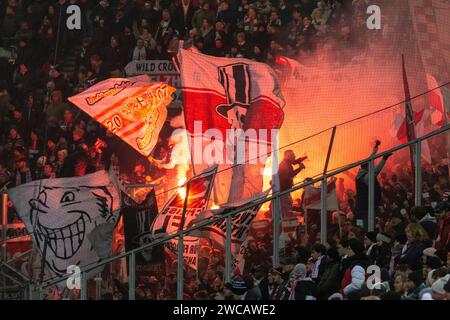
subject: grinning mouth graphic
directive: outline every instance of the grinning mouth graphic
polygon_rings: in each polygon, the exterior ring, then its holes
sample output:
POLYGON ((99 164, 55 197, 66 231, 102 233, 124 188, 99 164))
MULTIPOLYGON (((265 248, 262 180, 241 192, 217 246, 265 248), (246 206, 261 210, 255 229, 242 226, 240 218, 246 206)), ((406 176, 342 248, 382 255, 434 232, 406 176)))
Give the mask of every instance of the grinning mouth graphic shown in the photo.
POLYGON ((47 236, 48 242, 48 247, 54 254, 57 258, 64 259, 68 259, 75 255, 80 248, 83 242, 85 235, 85 230, 86 228, 84 219, 82 214, 78 220, 71 224, 65 227, 61 228, 48 228, 42 225, 38 221, 38 225, 39 229, 42 234, 47 236))

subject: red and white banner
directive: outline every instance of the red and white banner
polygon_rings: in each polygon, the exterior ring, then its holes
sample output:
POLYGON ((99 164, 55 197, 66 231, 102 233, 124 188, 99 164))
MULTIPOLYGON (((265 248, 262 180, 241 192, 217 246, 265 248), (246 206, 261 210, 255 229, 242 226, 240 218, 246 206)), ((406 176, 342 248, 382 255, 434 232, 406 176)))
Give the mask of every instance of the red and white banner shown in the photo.
MULTIPOLYGON (((444 100, 443 91, 447 91, 446 87, 438 88, 439 86, 435 78, 431 75, 427 74, 427 79, 428 89, 431 90, 429 94, 429 102, 432 109, 431 116, 431 121, 435 126, 441 127, 445 125, 446 121, 445 107, 444 100)), ((450 111, 447 116, 450 118, 450 111)))
POLYGON ((98 83, 79 94, 71 97, 68 100, 85 112, 131 146, 143 155, 148 156, 153 149, 157 141, 159 133, 167 117, 167 111, 166 107, 172 100, 172 95, 176 89, 164 83, 151 83, 148 76, 144 75, 142 76, 127 78, 111 78, 98 83))
MULTIPOLYGON (((6 243, 23 242, 30 242, 31 240, 26 229, 26 227, 24 223, 20 222, 19 223, 15 223, 9 224, 6 225, 6 243)), ((0 225, 0 233, 2 233, 3 232, 2 225, 0 225)))
MULTIPOLYGON (((401 143, 403 144, 408 142, 407 131, 407 126, 405 114, 404 115, 403 111, 395 114, 393 122, 389 131, 392 137, 397 139, 401 143)), ((421 137, 428 133, 426 130, 426 122, 430 117, 433 122, 433 109, 425 108, 417 112, 413 111, 414 115, 414 130, 417 137, 421 137)), ((431 155, 428 144, 428 141, 424 140, 426 141, 422 141, 422 158, 429 163, 433 162, 431 161, 431 155)), ((430 98, 434 98, 431 95, 430 98)), ((437 123, 434 124, 438 125, 437 123)))
MULTIPOLYGON (((246 239, 251 225, 259 210, 262 204, 255 204, 255 205, 246 210, 240 212, 232 216, 231 241, 232 253, 235 254, 238 252, 239 248, 246 239)), ((193 221, 193 226, 200 224, 231 212, 241 207, 249 205, 258 199, 264 199, 267 195, 267 191, 251 198, 238 201, 227 205, 219 209, 211 210, 203 212, 193 221)), ((209 225, 194 231, 191 235, 210 239, 214 241, 223 248, 225 248, 227 219, 223 219, 209 225)))
MULTIPOLYGON (((271 149, 271 130, 280 128, 283 121, 284 114, 282 109, 285 103, 279 87, 278 79, 274 71, 266 64, 260 63, 245 59, 218 58, 180 49, 179 58, 183 96, 183 105, 186 128, 192 137, 202 137, 204 142, 214 133, 214 141, 221 140, 225 157, 221 163, 241 163, 233 168, 233 177, 222 174, 217 177, 216 192, 216 202, 221 203, 229 202, 252 196, 263 191, 263 181, 261 172, 264 167, 265 161, 271 149), (233 129, 242 129, 247 137, 244 155, 240 154, 235 156, 243 156, 244 162, 236 161, 235 157, 229 155, 230 150, 235 151, 230 145, 229 134, 233 129), (255 155, 250 155, 251 144, 256 142, 259 153, 255 155), (217 137, 216 132, 222 135, 221 139, 217 137), (266 151, 261 153, 262 145, 266 151), (254 163, 248 163, 253 158, 254 163)), ((197 157, 202 155, 206 147, 200 143, 200 148, 195 148, 197 139, 194 139, 192 154, 194 164, 201 163, 197 157)))
POLYGON ((269 234, 271 224, 269 219, 262 219, 258 220, 254 220, 251 224, 249 234, 254 238, 258 240, 262 240, 263 239, 265 235, 269 234))
POLYGON ((190 133, 194 133, 194 121, 202 121, 202 133, 211 128, 221 130, 225 136, 225 130, 233 127, 245 129, 249 128, 258 129, 269 129, 280 128, 283 120, 284 99, 281 93, 275 72, 266 64, 260 63, 245 59, 235 59, 214 57, 181 49, 179 56, 185 115, 186 119, 186 127, 190 133), (241 116, 245 116, 243 122, 241 116))
MULTIPOLYGON (((321 188, 310 185, 310 186, 306 187, 303 196, 302 204, 305 209, 321 210, 321 188)), ((339 210, 338 199, 337 201, 336 182, 334 181, 327 184, 327 211, 339 210)))
POLYGON ((28 241, 12 242, 8 242, 6 248, 7 256, 7 260, 9 264, 19 271, 24 275, 32 279, 33 273, 32 266, 29 264, 30 260, 30 256, 32 253, 32 243, 30 239, 28 241))
POLYGON ((296 232, 297 228, 299 225, 300 224, 297 217, 289 217, 291 218, 286 218, 282 220, 282 232, 287 235, 286 239, 289 239, 289 235, 292 235, 295 239, 296 235, 296 232))

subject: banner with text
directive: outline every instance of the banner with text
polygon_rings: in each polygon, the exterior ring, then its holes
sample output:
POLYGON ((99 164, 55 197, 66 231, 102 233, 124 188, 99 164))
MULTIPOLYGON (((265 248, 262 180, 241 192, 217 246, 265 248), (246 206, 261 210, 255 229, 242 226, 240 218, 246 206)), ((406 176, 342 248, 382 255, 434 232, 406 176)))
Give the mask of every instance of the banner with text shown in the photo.
POLYGON ((151 81, 156 82, 162 82, 166 83, 171 86, 177 88, 174 99, 171 105, 175 103, 181 103, 181 91, 177 89, 181 88, 181 81, 180 75, 171 61, 167 60, 135 60, 130 62, 129 62, 125 68, 126 76, 133 76, 142 75, 144 74, 150 77, 151 81))

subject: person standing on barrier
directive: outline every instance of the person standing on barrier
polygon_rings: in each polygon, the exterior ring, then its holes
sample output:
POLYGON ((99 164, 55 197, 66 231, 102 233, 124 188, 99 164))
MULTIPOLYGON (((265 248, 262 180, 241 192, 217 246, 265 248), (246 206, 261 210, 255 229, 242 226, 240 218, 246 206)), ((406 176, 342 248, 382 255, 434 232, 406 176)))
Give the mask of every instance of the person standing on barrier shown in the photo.
MULTIPOLYGON (((367 231, 368 225, 368 213, 369 185, 369 162, 365 162, 367 163, 362 164, 360 169, 356 177, 356 224, 361 227, 367 231)), ((374 207, 376 208, 379 206, 381 198, 381 189, 380 184, 378 180, 378 176, 385 164, 388 159, 392 154, 386 154, 379 163, 374 169, 374 207)), ((382 143, 378 140, 377 140, 373 149, 373 151, 370 157, 374 156, 378 151, 379 145, 382 143)))
MULTIPOLYGON (((279 166, 279 172, 280 190, 281 192, 292 188, 294 183, 293 182, 294 177, 306 167, 302 162, 308 158, 306 156, 297 159, 293 150, 286 150, 284 153, 284 157, 279 166), (299 165, 295 170, 293 165, 299 165)), ((281 212, 283 218, 287 217, 293 206, 293 202, 291 194, 285 194, 280 198, 281 206, 281 212)))

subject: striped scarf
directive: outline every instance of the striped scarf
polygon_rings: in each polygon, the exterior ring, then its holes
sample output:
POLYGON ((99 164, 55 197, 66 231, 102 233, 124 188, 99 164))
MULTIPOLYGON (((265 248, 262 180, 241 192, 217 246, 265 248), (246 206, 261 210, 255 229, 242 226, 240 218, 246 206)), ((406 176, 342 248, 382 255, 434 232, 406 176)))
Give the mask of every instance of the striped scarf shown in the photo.
POLYGON ((321 256, 319 256, 316 261, 315 261, 312 269, 311 278, 313 279, 317 279, 319 275, 319 269, 321 262, 324 257, 323 255, 321 256))
MULTIPOLYGON (((309 277, 304 277, 306 278, 299 278, 295 280, 294 284, 291 289, 290 293, 289 300, 296 300, 295 297, 295 290, 298 284, 302 281, 311 281, 313 280, 309 277)), ((305 295, 305 300, 316 300, 316 298, 311 295, 305 295)))

